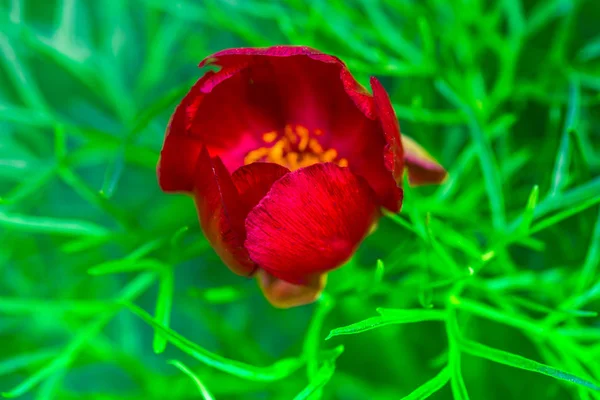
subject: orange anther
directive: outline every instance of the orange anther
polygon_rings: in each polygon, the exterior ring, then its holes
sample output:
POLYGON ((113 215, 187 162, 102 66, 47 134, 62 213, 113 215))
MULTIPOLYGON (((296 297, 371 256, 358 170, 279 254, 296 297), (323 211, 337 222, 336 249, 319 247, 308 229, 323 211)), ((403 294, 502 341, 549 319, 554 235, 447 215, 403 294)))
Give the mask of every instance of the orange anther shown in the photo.
POLYGON ((264 142, 269 143, 270 143, 274 142, 278 135, 279 134, 275 131, 271 131, 264 134, 263 134, 262 138, 264 142))

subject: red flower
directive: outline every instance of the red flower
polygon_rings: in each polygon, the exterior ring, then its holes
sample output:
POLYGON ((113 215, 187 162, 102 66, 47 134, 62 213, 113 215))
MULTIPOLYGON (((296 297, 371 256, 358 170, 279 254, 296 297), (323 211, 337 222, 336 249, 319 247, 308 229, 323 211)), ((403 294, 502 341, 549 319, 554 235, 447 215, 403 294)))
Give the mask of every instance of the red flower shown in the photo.
POLYGON ((288 307, 313 302, 325 286, 326 273, 348 260, 379 217, 381 206, 395 213, 400 210, 402 195, 401 183, 403 172, 407 167, 410 182, 416 184, 439 183, 446 177, 446 171, 412 140, 401 136, 398 123, 387 94, 377 79, 371 78, 372 96, 357 82, 339 59, 306 47, 276 46, 269 48, 245 48, 224 50, 205 59, 199 66, 215 65, 221 67, 217 72, 209 71, 195 84, 176 109, 170 121, 157 170, 160 187, 167 192, 184 192, 194 197, 203 231, 225 264, 235 273, 248 276, 257 275, 260 286, 268 300, 277 307, 288 307))

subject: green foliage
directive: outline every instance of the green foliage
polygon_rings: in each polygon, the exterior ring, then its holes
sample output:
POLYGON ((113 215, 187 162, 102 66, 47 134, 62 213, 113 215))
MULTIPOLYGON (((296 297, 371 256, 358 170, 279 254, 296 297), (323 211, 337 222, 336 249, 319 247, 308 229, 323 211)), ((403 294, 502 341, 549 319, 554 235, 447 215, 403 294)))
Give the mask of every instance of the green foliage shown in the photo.
POLYGON ((41 399, 376 399, 600 399, 600 319, 600 47, 600 9, 594 0, 242 0, 126 0, 0 0, 0 392, 6 398, 41 399), (228 272, 199 231, 193 203, 186 197, 162 194, 156 184, 155 168, 169 115, 202 71, 195 67, 202 58, 225 47, 306 44, 340 57, 366 87, 370 75, 378 76, 388 91, 404 132, 422 144, 451 171, 448 180, 438 188, 408 188, 401 214, 386 215, 347 265, 330 274, 327 291, 315 305, 276 311, 261 296, 256 284, 228 272))

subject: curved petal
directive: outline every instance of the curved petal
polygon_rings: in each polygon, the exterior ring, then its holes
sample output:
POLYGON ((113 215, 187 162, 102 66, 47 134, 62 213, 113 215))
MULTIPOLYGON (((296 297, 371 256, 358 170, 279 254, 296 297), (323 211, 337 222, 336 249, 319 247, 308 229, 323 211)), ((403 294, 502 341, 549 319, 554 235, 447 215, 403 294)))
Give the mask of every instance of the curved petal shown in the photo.
POLYGON ((290 172, 287 168, 273 163, 268 163, 256 162, 239 168, 232 174, 232 179, 239 195, 239 200, 244 206, 244 213, 243 218, 245 219, 249 211, 256 206, 263 197, 267 194, 274 182, 290 172))
POLYGON ((286 175, 274 183, 268 193, 248 215, 245 223, 247 236, 245 244, 251 259, 272 275, 294 284, 309 285, 321 274, 339 266, 351 256, 379 215, 377 201, 371 188, 362 178, 354 174, 347 168, 340 167, 332 163, 324 163, 302 168, 286 175))
MULTIPOLYGON (((177 137, 186 137, 198 145, 189 149, 192 153, 204 144, 212 157, 219 155, 230 172, 243 164, 244 156, 250 151, 263 145, 260 139, 262 134, 277 129, 285 124, 281 116, 275 83, 264 68, 252 69, 243 59, 238 62, 221 69, 217 72, 209 71, 195 84, 177 107, 169 123, 166 134, 164 147, 169 147, 171 142, 177 137)), ((158 169, 162 171, 163 176, 169 176, 181 173, 181 169, 161 157, 158 169)), ((182 182, 188 184, 172 191, 189 191, 190 182, 182 182)))
POLYGON ((274 307, 281 308, 289 308, 309 304, 317 300, 320 296, 326 284, 327 278, 327 274, 321 274, 314 282, 309 285, 296 285, 277 278, 263 270, 259 270, 257 274, 257 279, 259 286, 265 297, 274 307))
POLYGON ((383 102, 387 101, 387 111, 394 112, 384 91, 377 81, 375 91, 379 97, 373 98, 353 77, 343 62, 336 57, 324 54, 309 47, 297 46, 276 46, 267 48, 244 48, 223 50, 202 61, 201 66, 215 64, 225 68, 231 68, 241 62, 248 64, 249 74, 253 75, 266 67, 271 77, 277 84, 277 91, 284 120, 291 124, 299 124, 310 130, 322 130, 325 134, 320 140, 324 148, 333 148, 338 151, 340 158, 346 158, 352 171, 365 178, 377 195, 380 204, 392 211, 399 211, 402 197, 402 193, 386 167, 384 160, 384 152, 398 154, 400 150, 399 139, 392 141, 393 132, 399 137, 396 120, 396 131, 384 131, 379 121, 379 111, 376 106, 376 100, 383 95, 383 102))
POLYGON ((233 48, 220 51, 204 59, 199 65, 201 67, 208 65, 219 65, 225 68, 235 65, 241 61, 251 62, 250 60, 259 58, 272 57, 281 59, 296 56, 303 56, 322 63, 328 64, 332 64, 339 75, 340 80, 346 93, 352 100, 361 112, 371 119, 375 118, 372 99, 368 92, 356 81, 344 64, 339 58, 321 52, 315 49, 305 46, 294 46, 280 45, 263 48, 233 48))
POLYGON ((387 93, 379 81, 373 76, 370 81, 372 87, 375 105, 382 128, 386 143, 384 151, 384 160, 386 168, 390 171, 397 182, 400 183, 402 178, 404 165, 404 155, 402 143, 400 139, 400 127, 390 100, 387 93))
POLYGON ((406 168, 408 172, 409 183, 413 185, 438 184, 443 182, 447 177, 447 171, 422 147, 411 138, 403 134, 401 141, 404 147, 406 168))
POLYGON ((157 174, 159 185, 164 192, 184 192, 189 193, 193 192, 196 165, 200 154, 203 148, 202 143, 194 137, 175 135, 171 135, 165 142, 161 151, 160 159, 157 165, 157 174))
POLYGON ((201 226, 206 237, 222 260, 235 274, 250 276, 257 268, 255 263, 249 258, 248 253, 243 244, 245 236, 244 220, 245 212, 232 179, 219 157, 211 158, 205 147, 201 149, 195 171, 195 182, 194 197, 201 226))

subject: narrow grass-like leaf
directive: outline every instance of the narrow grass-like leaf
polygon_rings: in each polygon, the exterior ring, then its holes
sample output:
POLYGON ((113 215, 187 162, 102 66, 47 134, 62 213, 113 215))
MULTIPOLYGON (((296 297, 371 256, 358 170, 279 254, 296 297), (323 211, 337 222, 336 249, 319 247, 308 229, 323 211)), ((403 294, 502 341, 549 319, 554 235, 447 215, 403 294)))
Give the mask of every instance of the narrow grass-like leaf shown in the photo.
POLYGON ((533 220, 535 208, 537 204, 539 193, 539 186, 535 185, 532 189, 528 198, 527 204, 524 212, 522 218, 520 228, 522 231, 527 232, 529 229, 533 220))
POLYGON ((0 199, 0 204, 16 204, 37 192, 43 189, 43 188, 54 176, 56 170, 54 165, 47 165, 45 166, 40 166, 36 174, 20 183, 0 199))
POLYGON ((57 355, 58 351, 57 349, 44 349, 42 350, 38 350, 32 353, 20 354, 10 358, 0 361, 0 376, 5 375, 26 367, 30 367, 35 364, 53 357, 57 355))
POLYGON ((376 310, 382 315, 374 317, 346 326, 338 328, 332 330, 326 338, 326 340, 330 339, 336 336, 355 334, 364 332, 387 325, 413 323, 427 321, 439 321, 444 319, 445 313, 439 310, 421 309, 409 309, 405 310, 397 309, 383 309, 381 308, 376 310))
POLYGON ((228 373, 248 380, 269 382, 280 380, 288 376, 302 366, 305 362, 303 359, 297 358, 282 359, 271 365, 266 367, 259 367, 226 358, 211 352, 203 348, 197 344, 185 338, 174 331, 163 326, 145 311, 138 307, 130 303, 126 303, 126 307, 132 312, 158 331, 171 343, 182 351, 207 365, 228 373))
POLYGON ((582 61, 588 61, 600 57, 600 34, 591 40, 579 50, 577 58, 582 61))
POLYGON ((204 400, 214 400, 214 398, 198 377, 187 367, 179 361, 175 360, 171 360, 167 362, 174 366, 184 373, 194 381, 199 390, 201 395, 204 400))
POLYGON ((580 273, 576 291, 581 292, 586 289, 596 276, 600 263, 600 210, 599 210, 594 229, 583 266, 580 273))
POLYGON ((397 224, 408 230, 412 232, 416 232, 413 226, 403 218, 397 214, 386 211, 384 211, 384 215, 390 219, 397 224))
MULTIPOLYGON (((159 285, 159 289, 155 311, 155 319, 162 325, 169 328, 170 322, 170 318, 173 299, 174 283, 173 270, 167 267, 163 271, 159 285)), ((158 354, 164 352, 167 342, 164 336, 155 331, 153 342, 153 351, 158 354)))
POLYGON ((123 171, 124 165, 124 149, 120 149, 116 154, 113 159, 106 168, 102 185, 100 192, 101 195, 107 198, 111 198, 117 186, 123 171))
POLYGON ((115 239, 114 235, 109 234, 104 236, 99 236, 85 237, 80 239, 76 239, 65 243, 60 250, 68 254, 75 253, 83 251, 102 246, 108 242, 115 239))
POLYGON ((543 336, 548 334, 547 328, 541 325, 538 325, 534 322, 519 316, 511 315, 504 313, 484 304, 479 303, 468 299, 458 298, 456 300, 456 306, 461 309, 482 317, 520 329, 538 335, 543 336))
POLYGON ((68 168, 59 168, 59 175, 63 181, 79 194, 80 197, 97 207, 115 219, 123 227, 130 231, 135 229, 135 227, 130 216, 124 210, 117 207, 106 198, 101 196, 99 192, 91 189, 81 178, 68 168))
POLYGON ((316 397, 314 395, 322 389, 331 379, 335 371, 335 363, 332 359, 324 362, 322 366, 316 373, 309 383, 299 394, 294 397, 294 400, 300 400, 313 399, 316 397))
POLYGON ((46 313, 50 315, 66 313, 81 315, 91 315, 116 308, 115 304, 109 301, 91 300, 63 300, 41 299, 13 298, 7 297, 0 297, 0 312, 4 314, 31 314, 46 313))
POLYGON ((402 398, 401 400, 424 400, 428 398, 432 395, 437 392, 445 386, 448 382, 450 378, 449 367, 444 367, 436 376, 431 379, 420 386, 408 395, 402 398))
POLYGON ((594 317, 598 316, 598 312, 592 311, 581 310, 571 309, 558 310, 536 303, 520 297, 511 296, 511 302, 524 307, 531 310, 545 313, 549 314, 558 313, 563 314, 567 316, 582 317, 594 317))
POLYGON ((469 400, 469 397, 462 373, 461 366, 461 349, 458 343, 461 341, 461 337, 456 316, 456 312, 452 304, 456 304, 456 296, 452 295, 450 298, 451 305, 449 307, 448 314, 446 320, 446 331, 448 339, 449 348, 448 349, 448 366, 452 393, 455 400, 469 400))
MULTIPOLYGON (((9 398, 18 397, 28 392, 37 385, 55 374, 63 371, 72 362, 83 347, 93 337, 107 324, 111 321, 114 316, 118 311, 118 308, 102 313, 77 333, 63 350, 59 352, 58 356, 19 384, 11 390, 7 392, 3 392, 2 396, 9 398)), ((146 290, 154 281, 154 274, 150 273, 146 274, 142 274, 132 281, 119 293, 118 300, 125 302, 133 300, 146 290)))
POLYGON ((303 353, 307 361, 307 375, 309 380, 312 381, 317 373, 318 367, 318 355, 320 344, 322 340, 321 332, 324 321, 326 317, 333 308, 335 303, 333 298, 328 293, 324 293, 319 300, 316 307, 306 333, 303 345, 303 353))
POLYGON ((74 236, 103 236, 109 234, 109 230, 98 225, 85 221, 44 217, 31 216, 16 214, 8 214, 0 211, 0 224, 9 228, 31 233, 39 233, 74 236))
POLYGON ((400 56, 404 58, 412 64, 417 64, 421 62, 422 56, 419 51, 411 42, 403 37, 401 32, 397 27, 397 25, 391 22, 388 17, 380 7, 378 1, 361 0, 364 9, 373 26, 376 30, 381 41, 385 43, 391 50, 396 52, 400 56))
POLYGON ((568 218, 585 210, 599 203, 600 203, 600 193, 596 197, 586 201, 574 207, 566 209, 558 213, 539 222, 532 227, 529 234, 533 234, 543 230, 556 224, 563 220, 568 218))
POLYGON ((121 260, 109 261, 90 268, 87 272, 92 275, 102 275, 120 273, 144 270, 148 270, 161 271, 167 268, 165 264, 155 259, 130 259, 126 258, 121 260))
POLYGON ((569 184, 569 174, 571 147, 571 132, 577 127, 579 111, 580 95, 580 90, 577 82, 571 82, 569 89, 569 103, 564 127, 558 152, 556 156, 552 178, 552 183, 549 195, 554 196, 569 184))
POLYGON ((460 343, 462 350, 474 356, 483 358, 512 367, 535 372, 585 387, 594 391, 600 391, 600 387, 597 384, 556 368, 543 364, 527 358, 490 347, 469 340, 463 339, 460 343))
POLYGON ((461 110, 467 118, 472 140, 477 150, 478 155, 490 206, 492 213, 492 217, 495 228, 503 230, 505 223, 504 196, 502 190, 499 173, 499 169, 495 159, 489 138, 482 130, 481 126, 475 115, 473 110, 465 103, 458 96, 445 82, 438 80, 436 83, 436 87, 443 96, 457 108, 461 110))
POLYGON ((600 201, 600 176, 577 187, 564 192, 560 196, 548 197, 541 201, 535 211, 536 219, 552 212, 564 210, 576 207, 584 203, 595 199, 600 201))

